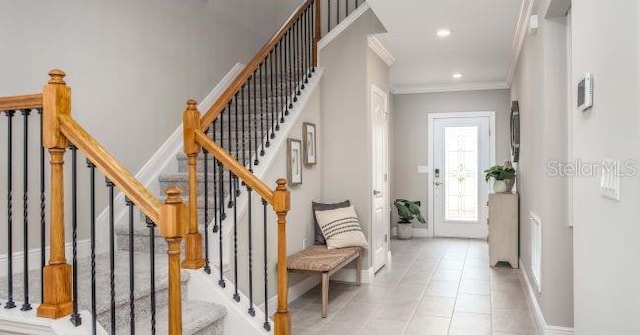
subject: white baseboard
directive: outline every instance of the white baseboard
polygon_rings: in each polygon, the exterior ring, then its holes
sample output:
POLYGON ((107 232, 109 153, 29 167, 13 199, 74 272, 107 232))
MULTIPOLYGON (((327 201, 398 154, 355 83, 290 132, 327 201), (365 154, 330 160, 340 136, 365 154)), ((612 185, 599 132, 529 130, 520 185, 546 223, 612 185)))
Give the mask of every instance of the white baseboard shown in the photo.
MULTIPOLYGON (((28 251, 29 271, 40 269, 41 263, 40 248, 33 248, 28 251)), ((21 251, 12 253, 13 267, 13 271, 14 275, 23 273, 24 252, 21 251)), ((90 256, 90 240, 80 240, 77 244, 77 250, 79 258, 90 256)), ((8 262, 8 254, 2 254, 0 257, 0 277, 4 277, 8 276, 7 270, 8 262)), ((70 262, 72 255, 72 245, 70 242, 65 244, 65 254, 68 262, 70 262)), ((45 247, 45 263, 48 262, 50 251, 50 247, 45 247)))
POLYGON ((536 298, 535 291, 532 285, 526 270, 523 264, 522 260, 520 260, 519 269, 519 275, 523 286, 530 310, 534 313, 535 321, 542 335, 574 335, 574 328, 548 325, 546 321, 536 298))
MULTIPOLYGON (((34 308, 29 311, 20 311, 18 308, 14 309, 0 309, 0 334, 18 335, 21 334, 46 335, 78 335, 91 334, 91 314, 87 311, 80 311, 81 316, 83 323, 78 327, 73 326, 66 317, 55 320, 46 318, 37 317, 36 312, 37 306, 33 306, 34 308)), ((102 326, 97 324, 97 335, 108 335, 102 326)))
POLYGON ((427 229, 418 228, 414 228, 413 231, 413 236, 416 237, 432 237, 432 236, 429 230, 427 229))
MULTIPOLYGON (((344 268, 329 278, 331 280, 348 283, 355 283, 356 277, 355 268, 344 268)), ((375 274, 373 268, 368 268, 370 269, 365 269, 361 270, 361 282, 367 284, 372 282, 374 278, 375 274)))
MULTIPOLYGON (((144 185, 148 188, 152 185, 157 182, 159 175, 168 168, 171 163, 175 163, 177 154, 182 150, 183 142, 182 123, 177 128, 134 176, 144 185)), ((202 101, 198 105, 198 109, 202 112, 207 111, 224 91, 244 68, 243 64, 237 63, 231 69, 202 101)), ((108 251, 109 221, 109 212, 107 207, 101 212, 97 218, 97 227, 100 227, 98 234, 97 248, 100 253, 108 251)), ((124 194, 120 192, 116 196, 114 202, 114 220, 116 224, 125 218, 128 210, 124 203, 124 194)))
POLYGON ((322 49, 326 46, 343 32, 370 8, 369 3, 364 3, 359 7, 355 10, 345 19, 336 26, 318 42, 318 49, 322 49))

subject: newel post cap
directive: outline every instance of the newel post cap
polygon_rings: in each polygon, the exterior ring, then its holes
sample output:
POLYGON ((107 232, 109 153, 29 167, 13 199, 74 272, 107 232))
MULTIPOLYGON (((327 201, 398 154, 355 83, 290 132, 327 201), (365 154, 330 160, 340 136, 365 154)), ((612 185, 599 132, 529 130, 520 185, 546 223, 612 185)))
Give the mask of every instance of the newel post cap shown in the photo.
POLYGON ((56 84, 65 85, 66 83, 64 79, 66 75, 66 74, 63 70, 57 69, 53 69, 48 72, 50 77, 49 84, 56 84))

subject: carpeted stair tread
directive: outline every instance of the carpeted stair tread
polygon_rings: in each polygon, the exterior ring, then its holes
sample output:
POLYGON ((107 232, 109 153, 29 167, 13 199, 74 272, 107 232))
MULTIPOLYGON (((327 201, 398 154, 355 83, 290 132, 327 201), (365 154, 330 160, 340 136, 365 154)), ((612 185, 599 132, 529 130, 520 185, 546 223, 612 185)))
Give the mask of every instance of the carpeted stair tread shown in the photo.
MULTIPOLYGON (((223 319, 227 313, 226 308, 220 305, 212 303, 196 301, 183 300, 182 305, 183 335, 222 335, 223 329, 223 319)), ((156 319, 156 334, 168 334, 168 308, 165 306, 157 310, 156 319)), ((136 335, 142 335, 151 334, 151 316, 141 318, 136 318, 136 335)), ((129 334, 129 324, 125 324, 117 329, 117 334, 129 334)))

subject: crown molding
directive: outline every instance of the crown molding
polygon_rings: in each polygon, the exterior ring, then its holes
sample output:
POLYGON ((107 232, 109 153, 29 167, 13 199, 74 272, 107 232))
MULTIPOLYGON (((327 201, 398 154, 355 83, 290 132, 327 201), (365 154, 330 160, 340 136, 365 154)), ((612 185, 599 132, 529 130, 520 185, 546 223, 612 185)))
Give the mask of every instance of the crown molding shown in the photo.
POLYGON ((509 65, 507 73, 507 84, 510 86, 514 77, 520 56, 528 30, 528 25, 533 9, 536 0, 523 0, 514 38, 509 65))
POLYGON ((380 41, 376 36, 368 36, 368 44, 369 48, 373 51, 390 67, 396 62, 396 59, 384 45, 380 41))
POLYGON ((431 93, 454 92, 467 91, 490 90, 507 89, 510 87, 506 82, 498 81, 496 82, 480 82, 458 83, 452 84, 430 85, 400 86, 393 86, 391 92, 394 94, 410 94, 431 93))

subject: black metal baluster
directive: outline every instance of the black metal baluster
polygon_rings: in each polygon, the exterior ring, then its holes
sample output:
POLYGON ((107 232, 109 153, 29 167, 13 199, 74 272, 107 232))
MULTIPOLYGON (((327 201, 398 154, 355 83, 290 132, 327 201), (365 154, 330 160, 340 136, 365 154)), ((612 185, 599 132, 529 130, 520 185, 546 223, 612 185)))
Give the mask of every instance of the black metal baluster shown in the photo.
MULTIPOLYGON (((151 334, 154 335, 156 334, 156 290, 155 267, 155 232, 156 224, 148 217, 146 217, 147 228, 149 228, 150 243, 149 247, 150 259, 150 278, 151 292, 150 296, 151 312, 151 334)), ((205 230, 206 233, 205 236, 208 235, 208 231, 205 230)))
POLYGON ((5 309, 11 309, 16 307, 13 296, 13 243, 12 239, 13 235, 13 193, 13 176, 12 178, 13 170, 12 164, 13 166, 12 134, 13 130, 12 121, 15 111, 11 110, 5 112, 7 117, 8 123, 7 135, 8 139, 7 146, 7 160, 8 164, 7 173, 7 246, 7 253, 8 283, 8 300, 5 305, 5 309))
MULTIPOLYGON (((234 249, 234 274, 235 292, 233 298, 236 302, 240 302, 240 298, 238 290, 238 250, 237 227, 237 219, 238 221, 237 212, 237 206, 233 206, 233 227, 234 249)), ((237 181, 237 176, 232 173, 231 178, 237 181)), ((234 187, 238 183, 233 183, 234 187)), ((231 170, 230 173, 231 175, 231 170)))
POLYGON ((299 18, 293 26, 293 56, 295 60, 293 64, 293 69, 294 73, 292 78, 296 92, 294 93, 293 100, 294 102, 298 102, 298 97, 300 94, 300 82, 298 81, 298 77, 300 74, 300 18, 299 18))
POLYGON ((259 66, 260 76, 258 77, 260 80, 260 105, 259 114, 261 119, 260 124, 261 133, 260 140, 261 147, 260 156, 264 156, 265 152, 265 146, 268 146, 269 142, 269 138, 265 135, 266 125, 266 118, 264 106, 264 101, 265 97, 264 90, 264 79, 265 75, 264 70, 264 62, 259 66), (265 136, 267 138, 265 143, 265 136))
POLYGON ((254 136, 254 142, 255 156, 254 165, 259 165, 258 150, 258 141, 259 137, 258 134, 258 130, 260 127, 258 123, 257 103, 258 95, 256 91, 256 87, 258 83, 259 78, 257 76, 257 72, 254 72, 253 75, 254 79, 253 86, 253 94, 254 98, 252 102, 253 102, 253 108, 250 114, 253 118, 254 136))
MULTIPOLYGON (((228 101, 227 110, 229 114, 227 118, 228 144, 227 152, 232 153, 233 151, 233 144, 232 135, 233 137, 232 128, 232 101, 228 101)), ((231 177, 231 172, 229 169, 229 198, 228 207, 231 208, 234 206, 233 187, 233 181, 231 177)))
MULTIPOLYGON (((203 153, 204 187, 204 223, 205 227, 204 231, 205 245, 205 261, 204 270, 206 274, 211 274, 210 262, 209 245, 209 182, 208 155, 208 151, 204 148, 202 148, 203 153)), ((210 129, 210 127, 205 132, 207 135, 210 129)))
POLYGON ((348 6, 348 2, 350 1, 346 0, 345 1, 345 18, 344 16, 345 20, 347 16, 348 18, 349 13, 348 6))
POLYGON ((271 331, 271 326, 269 322, 269 314, 268 307, 269 309, 268 286, 268 249, 267 226, 267 202, 263 197, 262 201, 263 207, 263 244, 264 280, 264 294, 265 318, 264 327, 267 331, 271 331))
POLYGON ((109 255, 110 277, 110 323, 111 335, 116 335, 116 314, 115 291, 115 226, 114 203, 114 183, 105 178, 105 182, 108 189, 109 197, 109 255))
MULTIPOLYGON (((226 106, 218 117, 220 122, 219 137, 220 135, 220 147, 225 148, 224 144, 225 142, 224 137, 225 139, 224 130, 224 117, 226 106)), ((221 168, 222 175, 219 176, 219 181, 218 181, 222 188, 220 194, 219 193, 220 199, 220 204, 223 205, 224 203, 224 170, 221 168)), ((226 218, 226 211, 225 206, 222 206, 220 210, 221 210, 221 221, 226 218)), ((219 165, 220 168, 223 165, 219 165)))
MULTIPOLYGON (((255 310, 253 307, 253 269, 252 246, 252 228, 253 224, 252 213, 252 189, 247 185, 248 201, 248 249, 249 271, 249 300, 250 300, 248 312, 251 316, 255 316, 255 310)), ((265 301, 265 306, 267 303, 265 299, 265 301)))
POLYGON ((284 115, 284 111, 287 106, 286 92, 286 87, 283 81, 285 69, 284 63, 285 55, 285 43, 284 38, 278 43, 278 82, 279 80, 278 89, 278 94, 280 117, 280 123, 285 123, 284 115))
POLYGON ((135 274, 134 243, 134 209, 135 205, 129 198, 125 198, 125 202, 128 210, 129 235, 128 236, 129 250, 128 254, 129 258, 129 300, 130 334, 135 335, 135 274))
POLYGON ((90 170, 90 250, 91 294, 91 314, 92 318, 91 322, 92 330, 92 334, 96 335, 97 329, 96 295, 96 264, 95 260, 96 238, 96 224, 95 217, 96 219, 95 188, 95 169, 96 167, 91 161, 87 160, 87 166, 90 170))
MULTIPOLYGON (((247 129, 245 126, 245 121, 246 105, 247 101, 245 99, 245 89, 247 88, 247 84, 244 84, 240 91, 240 101, 242 101, 241 110, 241 116, 242 148, 242 165, 246 167, 247 163, 246 151, 247 143, 247 134, 246 136, 247 129)), ((248 81, 251 79, 249 77, 248 81)))
POLYGON ((263 112, 265 116, 265 124, 266 136, 265 134, 266 142, 265 147, 270 147, 271 133, 272 128, 270 126, 272 120, 271 107, 270 98, 271 100, 269 81, 269 74, 270 72, 269 65, 271 61, 271 54, 268 54, 263 64, 263 74, 262 81, 264 88, 264 95, 263 99, 265 108, 263 112))
POLYGON ((219 200, 218 208, 219 208, 219 247, 219 270, 220 278, 218 282, 219 286, 224 287, 226 286, 223 273, 223 222, 226 216, 224 212, 224 167, 222 163, 216 160, 218 167, 218 193, 217 197, 219 200))
POLYGON ((293 65, 292 58, 292 33, 290 29, 286 34, 287 42, 287 49, 285 54, 287 58, 286 70, 288 75, 286 79, 287 81, 288 89, 287 96, 289 100, 289 105, 287 110, 285 110, 285 115, 289 115, 289 109, 293 109, 293 98, 291 97, 295 95, 295 89, 292 85, 292 69, 293 65))
POLYGON ((252 129, 252 119, 250 111, 251 111, 251 106, 252 102, 251 97, 252 97, 251 86, 252 82, 255 86, 255 79, 253 75, 248 78, 249 79, 247 83, 247 96, 248 96, 246 109, 243 113, 247 115, 247 121, 248 143, 248 151, 249 149, 248 158, 248 169, 252 172, 253 160, 253 154, 252 135, 251 137, 252 129))
POLYGON ((29 153, 28 148, 28 119, 31 111, 30 109, 22 110, 23 122, 23 274, 24 296, 23 304, 21 308, 22 311, 27 311, 32 309, 31 305, 29 302, 29 266, 28 235, 28 171, 28 157, 29 153))
MULTIPOLYGON (((310 43, 309 47, 310 51, 310 56, 309 56, 312 61, 313 57, 313 50, 315 46, 315 38, 316 10, 316 6, 311 6, 310 24, 309 35, 310 43)), ((315 72, 315 65, 310 61, 311 66, 311 70, 309 74, 309 78, 311 78, 313 73, 315 72)), ((321 0, 317 0, 315 1, 319 1, 321 0)), ((316 23, 319 24, 321 23, 316 23)))
POLYGON ((81 316, 78 312, 78 274, 77 251, 77 227, 78 223, 77 214, 77 204, 78 200, 77 189, 77 147, 74 145, 70 145, 70 149, 72 154, 72 160, 71 164, 72 168, 72 185, 71 189, 72 207, 72 285, 73 307, 73 311, 70 318, 72 324, 77 327, 82 324, 81 316))
POLYGON ((336 23, 334 27, 338 25, 339 25, 340 21, 340 0, 336 0, 336 23))
MULTIPOLYGON (((214 200, 213 198, 214 210, 214 226, 212 229, 213 233, 219 233, 218 216, 218 212, 217 189, 218 182, 217 177, 217 168, 218 166, 217 161, 214 156, 212 163, 213 167, 213 185, 214 189, 213 192, 214 200)), ((212 131, 212 139, 215 143, 217 138, 216 133, 216 128, 217 118, 213 123, 211 127, 212 131)))
POLYGON ((278 121, 279 117, 278 112, 278 105, 279 101, 277 92, 277 88, 275 87, 274 76, 274 72, 276 72, 277 64, 277 60, 276 56, 277 54, 276 50, 273 50, 270 59, 271 59, 270 76, 269 80, 271 89, 271 100, 270 98, 272 109, 272 126, 273 128, 271 136, 272 139, 275 138, 275 132, 280 130, 279 122, 278 121))
MULTIPOLYGON (((238 116, 238 103, 242 103, 239 99, 239 92, 236 92, 234 98, 234 102, 235 116, 234 120, 235 130, 235 151, 234 149, 235 154, 234 156, 236 160, 239 160, 240 156, 239 150, 240 150, 239 140, 240 136, 239 129, 239 123, 240 119, 238 116)), ((235 197, 239 197, 241 195, 241 191, 237 185, 235 185, 235 197)), ((236 183, 238 182, 236 179, 236 183)), ((232 196, 231 194, 230 197, 232 196)))
POLYGON ((40 271, 41 277, 41 287, 40 285, 41 293, 41 301, 44 296, 44 268, 46 264, 46 254, 45 250, 46 240, 46 207, 45 184, 46 183, 45 176, 45 152, 43 142, 43 120, 42 109, 38 109, 40 128, 39 136, 40 140, 40 247, 41 245, 40 252, 41 267, 40 271))
POLYGON ((310 62, 310 51, 309 47, 310 43, 309 38, 309 17, 311 10, 309 7, 304 14, 303 44, 304 60, 304 69, 303 73, 304 83, 308 85, 308 70, 310 62))
POLYGON ((296 66, 297 70, 295 78, 297 78, 296 80, 298 89, 297 91, 297 95, 301 95, 301 90, 304 89, 304 82, 299 79, 303 77, 303 56, 304 58, 302 43, 302 18, 301 16, 295 24, 296 38, 296 66))

